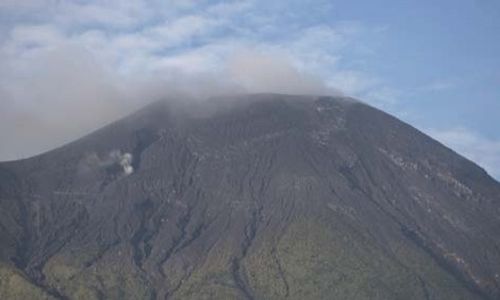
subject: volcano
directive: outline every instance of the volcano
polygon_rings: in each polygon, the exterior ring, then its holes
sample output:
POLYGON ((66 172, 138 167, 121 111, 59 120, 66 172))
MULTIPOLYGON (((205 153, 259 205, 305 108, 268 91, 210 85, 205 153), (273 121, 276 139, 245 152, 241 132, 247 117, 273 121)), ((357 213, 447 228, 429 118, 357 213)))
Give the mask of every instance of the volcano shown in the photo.
POLYGON ((350 98, 260 94, 221 97, 202 103, 175 101, 156 102, 131 115, 65 146, 32 158, 0 164, 0 299, 405 299, 500 299, 500 185, 481 168, 410 126, 383 112, 350 98))

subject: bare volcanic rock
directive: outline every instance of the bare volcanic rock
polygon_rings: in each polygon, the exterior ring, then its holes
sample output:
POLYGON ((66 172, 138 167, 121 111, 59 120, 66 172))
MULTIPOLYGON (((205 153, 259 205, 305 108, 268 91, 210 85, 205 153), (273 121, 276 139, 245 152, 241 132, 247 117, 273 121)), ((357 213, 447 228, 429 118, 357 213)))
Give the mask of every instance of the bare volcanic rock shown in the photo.
POLYGON ((0 164, 0 299, 398 299, 500 299, 500 185, 479 167, 406 124, 376 109, 347 98, 277 95, 228 96, 205 103, 158 102, 66 146, 33 158, 0 164))

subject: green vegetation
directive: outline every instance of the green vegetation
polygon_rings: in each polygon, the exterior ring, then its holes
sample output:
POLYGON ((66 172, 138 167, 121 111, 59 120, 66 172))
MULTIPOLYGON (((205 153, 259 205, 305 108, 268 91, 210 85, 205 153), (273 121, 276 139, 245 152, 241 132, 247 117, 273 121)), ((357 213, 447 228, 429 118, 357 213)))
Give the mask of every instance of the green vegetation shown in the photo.
POLYGON ((150 299, 153 291, 142 277, 133 271, 133 268, 127 268, 126 265, 118 263, 105 265, 99 263, 86 267, 74 263, 76 260, 55 256, 47 264, 44 270, 46 275, 48 284, 56 287, 62 294, 74 299, 102 299, 103 295, 105 299, 150 299))
MULTIPOLYGON (((394 245, 398 251, 390 253, 368 237, 359 232, 345 220, 312 220, 305 218, 292 221, 279 239, 267 231, 254 242, 252 250, 241 262, 239 273, 244 280, 245 289, 256 299, 425 299, 427 294, 431 294, 438 299, 475 299, 454 278, 437 266, 429 256, 408 244, 394 245)), ((150 284, 139 274, 132 271, 134 267, 117 264, 95 264, 86 268, 77 264, 77 260, 56 256, 49 261, 44 270, 49 284, 71 299, 150 299, 154 294, 150 284)), ((243 299, 244 293, 236 281, 231 265, 234 254, 234 246, 228 240, 220 240, 219 244, 210 252, 202 264, 190 271, 166 265, 164 271, 168 274, 164 283, 170 287, 172 299, 243 299)), ((2 291, 10 290, 26 293, 21 295, 13 294, 12 299, 26 295, 49 298, 38 288, 29 284, 22 276, 12 271, 3 271, 0 283, 2 291)), ((1 295, 11 295, 5 292, 1 295)))
POLYGON ((4 264, 0 264, 0 294, 2 297, 2 299, 17 300, 35 299, 46 300, 50 300, 54 299, 40 288, 32 284, 25 276, 15 269, 9 266, 4 264))

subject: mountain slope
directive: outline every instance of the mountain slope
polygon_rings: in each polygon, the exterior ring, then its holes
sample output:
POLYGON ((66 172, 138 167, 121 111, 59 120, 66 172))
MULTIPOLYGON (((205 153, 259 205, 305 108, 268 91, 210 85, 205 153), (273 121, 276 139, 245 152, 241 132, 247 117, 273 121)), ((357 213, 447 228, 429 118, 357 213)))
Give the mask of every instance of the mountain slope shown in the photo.
POLYGON ((0 296, 21 299, 27 290, 57 299, 500 299, 500 185, 477 166, 409 126, 386 114, 361 103, 341 98, 277 95, 249 95, 216 100, 214 105, 157 103, 64 147, 30 159, 0 164, 0 296), (12 276, 20 283, 13 288, 12 276))

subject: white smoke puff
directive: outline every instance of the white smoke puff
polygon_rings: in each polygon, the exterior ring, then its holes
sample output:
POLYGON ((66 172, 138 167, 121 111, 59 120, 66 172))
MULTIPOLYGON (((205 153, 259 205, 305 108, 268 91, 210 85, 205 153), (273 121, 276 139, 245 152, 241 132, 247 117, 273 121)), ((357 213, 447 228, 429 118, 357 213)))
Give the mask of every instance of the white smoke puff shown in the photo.
POLYGON ((123 170, 126 175, 129 175, 133 173, 134 169, 132 165, 131 166, 132 160, 132 154, 128 153, 126 153, 121 156, 119 164, 123 167, 123 170))
POLYGON ((78 167, 78 171, 82 174, 94 171, 102 168, 106 168, 110 167, 114 165, 118 165, 122 168, 124 175, 129 175, 133 173, 134 169, 132 165, 133 157, 132 153, 123 153, 119 150, 112 150, 103 158, 94 152, 86 155, 79 163, 78 167))
POLYGON ((111 163, 113 164, 115 163, 120 165, 123 169, 123 171, 125 175, 129 175, 133 173, 134 169, 132 165, 131 165, 133 157, 131 153, 123 153, 119 150, 112 150, 109 155, 111 163))

